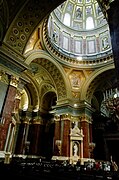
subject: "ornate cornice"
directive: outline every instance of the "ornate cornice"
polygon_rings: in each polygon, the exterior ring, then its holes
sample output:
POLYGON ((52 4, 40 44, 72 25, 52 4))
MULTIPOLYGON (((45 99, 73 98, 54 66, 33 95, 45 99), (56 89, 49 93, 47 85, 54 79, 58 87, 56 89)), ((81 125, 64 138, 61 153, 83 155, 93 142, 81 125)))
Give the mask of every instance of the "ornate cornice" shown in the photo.
POLYGON ((17 87, 19 82, 19 78, 12 76, 11 75, 10 84, 11 86, 16 87, 17 87))
POLYGON ((48 35, 48 29, 47 27, 48 19, 47 17, 44 21, 40 34, 41 32, 43 36, 42 37, 42 44, 47 51, 54 57, 59 61, 59 62, 72 67, 73 66, 75 68, 88 68, 90 67, 92 69, 97 67, 101 67, 105 65, 109 64, 113 62, 113 57, 112 52, 104 53, 102 57, 102 54, 98 55, 93 55, 95 56, 89 57, 87 55, 87 58, 79 61, 79 60, 76 59, 76 58, 65 55, 65 53, 63 53, 52 44, 50 39, 48 35))
POLYGON ((18 53, 14 51, 15 50, 5 44, 3 42, 3 45, 0 49, 0 60, 1 58, 0 63, 1 64, 5 67, 13 71, 18 74, 22 72, 27 69, 29 69, 28 64, 27 66, 24 62, 24 57, 18 53))

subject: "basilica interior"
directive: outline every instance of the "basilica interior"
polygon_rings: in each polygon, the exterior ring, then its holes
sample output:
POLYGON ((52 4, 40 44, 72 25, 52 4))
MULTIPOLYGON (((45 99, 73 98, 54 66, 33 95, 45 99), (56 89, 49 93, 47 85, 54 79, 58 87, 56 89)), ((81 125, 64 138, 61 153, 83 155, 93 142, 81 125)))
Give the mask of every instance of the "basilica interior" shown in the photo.
POLYGON ((75 164, 79 159, 82 165, 88 161, 110 161, 110 157, 119 164, 119 119, 118 100, 119 94, 118 90, 119 68, 119 24, 118 20, 119 14, 118 10, 119 4, 118 0, 26 0, 0 0, 0 160, 10 164, 11 158, 42 158, 48 160, 56 160, 63 161, 68 160, 70 164, 75 164))

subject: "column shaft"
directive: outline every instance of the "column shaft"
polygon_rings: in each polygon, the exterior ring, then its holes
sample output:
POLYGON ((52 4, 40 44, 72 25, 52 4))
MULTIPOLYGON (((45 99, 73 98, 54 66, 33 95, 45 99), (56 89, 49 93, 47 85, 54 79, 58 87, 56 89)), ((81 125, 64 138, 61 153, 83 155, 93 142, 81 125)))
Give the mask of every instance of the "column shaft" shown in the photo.
POLYGON ((42 155, 42 148, 43 134, 43 125, 39 124, 32 124, 31 126, 30 124, 30 129, 29 134, 30 132, 29 137, 30 135, 29 139, 30 143, 29 153, 33 155, 42 155))
POLYGON ((55 126, 54 139, 54 153, 52 153, 56 156, 61 155, 61 122, 59 117, 58 120, 55 120, 55 126))
POLYGON ((61 130, 62 128, 62 135, 61 133, 62 139, 61 138, 62 141, 62 148, 61 155, 64 156, 69 157, 70 155, 70 140, 69 136, 70 132, 70 120, 67 118, 66 118, 62 120, 62 125, 61 130))
POLYGON ((29 124, 21 122, 21 124, 19 126, 18 136, 17 139, 15 151, 15 154, 25 154, 25 149, 26 141, 26 137, 27 131, 29 124))
POLYGON ((83 131, 84 136, 83 141, 83 157, 85 158, 89 158, 89 123, 88 122, 84 120, 84 121, 81 122, 81 124, 83 131))
POLYGON ((9 86, 8 89, 7 96, 5 100, 5 102, 2 113, 2 117, 4 120, 4 124, 5 125, 1 126, 0 131, 0 151, 4 150, 5 143, 6 141, 7 132, 9 127, 9 123, 11 122, 11 116, 13 109, 14 105, 14 101, 16 93, 16 89, 15 87, 9 86))

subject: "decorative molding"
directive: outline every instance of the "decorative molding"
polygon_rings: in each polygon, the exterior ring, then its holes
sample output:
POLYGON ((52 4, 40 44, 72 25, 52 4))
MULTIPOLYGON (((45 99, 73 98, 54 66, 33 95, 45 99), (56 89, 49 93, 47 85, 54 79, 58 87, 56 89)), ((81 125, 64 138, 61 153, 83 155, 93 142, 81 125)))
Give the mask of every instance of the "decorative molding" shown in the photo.
POLYGON ((11 86, 17 87, 19 82, 19 79, 17 77, 11 76, 10 83, 11 86))
POLYGON ((70 55, 66 55, 66 54, 61 52, 60 50, 55 48, 55 46, 53 46, 50 39, 48 35, 47 22, 48 24, 48 19, 47 17, 44 21, 41 31, 42 31, 43 36, 41 37, 42 43, 45 49, 47 49, 48 52, 60 62, 66 65, 68 65, 72 67, 72 66, 76 68, 80 67, 81 69, 81 67, 85 68, 89 68, 89 65, 91 69, 98 67, 101 67, 105 65, 109 64, 113 62, 113 60, 112 49, 108 54, 107 52, 103 54, 103 57, 102 54, 98 55, 100 54, 93 56, 93 54, 90 58, 88 55, 86 59, 86 57, 81 60, 80 61, 73 57, 71 56, 70 58, 70 55))
POLYGON ((53 1, 53 4, 52 1, 42 0, 38 1, 31 0, 27 0, 19 11, 16 12, 18 12, 16 15, 16 16, 12 22, 11 26, 10 26, 4 39, 4 41, 12 47, 18 52, 21 54, 23 54, 24 50, 29 38, 32 34, 34 30, 42 20, 48 14, 59 5, 65 1, 63 0, 61 0, 53 1))

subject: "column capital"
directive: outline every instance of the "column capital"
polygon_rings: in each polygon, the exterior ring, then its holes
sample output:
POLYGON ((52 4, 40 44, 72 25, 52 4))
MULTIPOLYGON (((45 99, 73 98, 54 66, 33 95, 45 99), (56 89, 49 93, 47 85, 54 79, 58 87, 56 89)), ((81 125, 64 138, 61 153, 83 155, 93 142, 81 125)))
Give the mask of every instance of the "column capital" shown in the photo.
POLYGON ((19 79, 19 78, 12 75, 10 81, 10 85, 17 88, 18 87, 19 79))
POLYGON ((86 115, 87 114, 82 114, 79 118, 81 122, 85 122, 84 121, 89 123, 90 121, 91 123, 92 118, 91 117, 86 115))
MULTIPOLYGON (((33 115, 32 124, 43 124, 43 120, 42 117, 41 117, 38 112, 35 112, 36 114, 33 115)), ((33 112, 34 113, 34 112, 33 112)))
POLYGON ((62 120, 71 120, 71 115, 67 113, 66 114, 62 114, 61 117, 62 120))
POLYGON ((32 118, 32 113, 29 111, 21 111, 20 114, 20 121, 24 123, 30 123, 30 122, 32 118))

